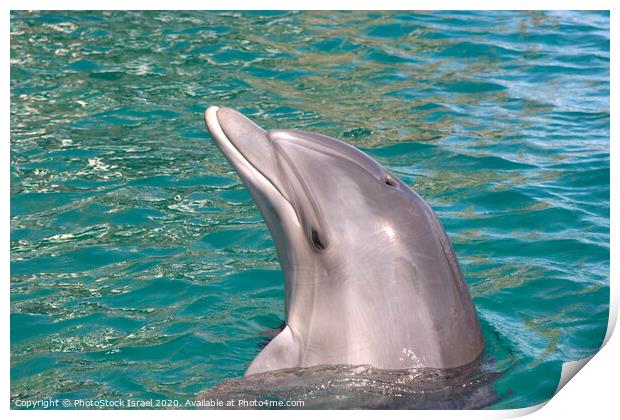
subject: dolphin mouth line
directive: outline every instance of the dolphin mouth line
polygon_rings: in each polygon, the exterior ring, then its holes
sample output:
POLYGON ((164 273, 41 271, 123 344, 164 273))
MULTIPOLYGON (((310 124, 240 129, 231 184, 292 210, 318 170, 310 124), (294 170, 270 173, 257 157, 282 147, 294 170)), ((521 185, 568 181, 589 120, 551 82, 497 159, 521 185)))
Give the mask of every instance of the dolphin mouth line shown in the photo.
POLYGON ((293 205, 273 182, 246 158, 242 152, 234 144, 227 136, 221 126, 218 119, 217 114, 219 107, 215 106, 211 106, 205 112, 204 116, 206 124, 216 143, 227 159, 231 161, 233 167, 241 177, 240 169, 248 169, 255 183, 260 184, 272 190, 277 194, 277 196, 286 202, 296 214, 293 205))

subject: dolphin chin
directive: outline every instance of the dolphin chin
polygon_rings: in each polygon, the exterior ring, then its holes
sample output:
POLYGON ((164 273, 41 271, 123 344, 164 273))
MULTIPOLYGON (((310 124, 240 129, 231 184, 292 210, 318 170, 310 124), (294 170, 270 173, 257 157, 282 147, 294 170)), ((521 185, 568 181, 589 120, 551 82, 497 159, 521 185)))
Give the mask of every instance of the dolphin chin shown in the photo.
POLYGON ((484 347, 479 321, 457 260, 444 230, 431 208, 420 196, 369 156, 349 145, 331 137, 294 130, 264 130, 236 110, 211 106, 205 112, 205 124, 218 147, 239 175, 255 201, 271 233, 285 277, 285 327, 258 355, 247 370, 246 375, 279 369, 323 365, 370 365, 380 369, 433 368, 451 368, 466 365, 479 357, 484 347))

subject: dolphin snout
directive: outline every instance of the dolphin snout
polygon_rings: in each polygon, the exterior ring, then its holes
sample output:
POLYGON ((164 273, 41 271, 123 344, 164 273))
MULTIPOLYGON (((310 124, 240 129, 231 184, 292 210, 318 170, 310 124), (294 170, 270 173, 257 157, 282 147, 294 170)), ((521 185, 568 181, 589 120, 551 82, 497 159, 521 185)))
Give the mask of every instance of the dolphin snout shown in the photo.
POLYGON ((285 183, 279 169, 278 159, 274 145, 269 137, 268 132, 234 109, 211 106, 205 112, 205 122, 209 132, 218 147, 233 166, 251 191, 266 191, 272 189, 278 193, 272 196, 273 200, 288 199, 285 183))
POLYGON ((268 136, 266 131, 236 110, 228 108, 219 108, 215 106, 210 106, 205 113, 205 121, 208 129, 211 135, 227 157, 231 159, 230 152, 222 148, 222 143, 228 141, 248 162, 248 163, 261 172, 270 172, 267 167, 272 165, 276 161, 274 148, 268 136))
POLYGON ((216 111, 217 119, 220 126, 229 139, 234 142, 250 141, 256 139, 257 143, 263 140, 267 140, 266 131, 236 110, 229 108, 218 108, 216 111))

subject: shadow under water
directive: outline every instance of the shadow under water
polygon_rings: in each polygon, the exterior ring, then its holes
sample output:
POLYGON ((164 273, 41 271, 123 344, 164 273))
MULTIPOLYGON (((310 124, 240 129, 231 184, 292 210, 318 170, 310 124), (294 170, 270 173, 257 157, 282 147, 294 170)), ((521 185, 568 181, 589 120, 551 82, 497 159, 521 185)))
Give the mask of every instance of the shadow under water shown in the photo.
POLYGON ((500 398, 492 383, 501 375, 492 371, 491 367, 478 360, 468 365, 452 369, 430 369, 384 370, 365 365, 360 366, 342 365, 323 365, 305 368, 294 368, 268 372, 227 380, 199 394, 197 404, 202 409, 237 409, 284 409, 289 408, 302 409, 481 409, 497 402, 500 398))

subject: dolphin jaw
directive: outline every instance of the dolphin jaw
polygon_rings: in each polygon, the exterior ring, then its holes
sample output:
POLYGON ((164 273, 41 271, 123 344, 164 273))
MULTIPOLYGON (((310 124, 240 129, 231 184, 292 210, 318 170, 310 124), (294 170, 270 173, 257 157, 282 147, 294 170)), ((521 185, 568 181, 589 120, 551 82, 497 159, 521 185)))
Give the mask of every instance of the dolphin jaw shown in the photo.
POLYGON ((251 163, 226 135, 219 122, 217 114, 219 107, 215 106, 210 106, 205 112, 204 117, 206 125, 217 146, 239 174, 249 190, 258 190, 267 196, 272 205, 278 210, 285 210, 281 207, 287 206, 294 210, 288 200, 282 193, 262 172, 251 163))
POLYGON ((293 306, 295 306, 298 277, 294 262, 298 260, 293 254, 299 252, 308 252, 300 248, 291 247, 290 243, 301 243, 307 240, 304 230, 294 206, 270 180, 257 168, 251 163, 226 135, 219 122, 217 112, 219 108, 211 105, 205 112, 204 116, 206 125, 213 139, 218 147, 237 172, 253 197, 270 231, 273 238, 283 271, 294 273, 285 277, 285 300, 287 325, 291 326, 293 306), (289 271, 282 265, 285 260, 291 265, 289 271))
POLYGON ((204 116, 206 125, 217 146, 239 175, 253 197, 270 229, 275 242, 277 238, 269 223, 270 215, 264 213, 270 211, 266 206, 261 206, 261 202, 267 201, 269 205, 277 215, 283 229, 290 240, 299 240, 298 235, 304 235, 302 225, 295 207, 272 180, 251 163, 227 136, 221 126, 217 116, 218 106, 210 106, 205 112, 204 116))

